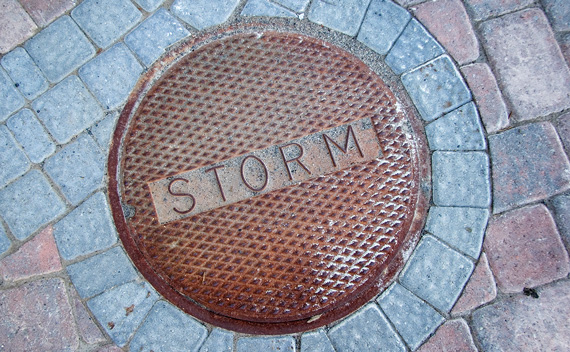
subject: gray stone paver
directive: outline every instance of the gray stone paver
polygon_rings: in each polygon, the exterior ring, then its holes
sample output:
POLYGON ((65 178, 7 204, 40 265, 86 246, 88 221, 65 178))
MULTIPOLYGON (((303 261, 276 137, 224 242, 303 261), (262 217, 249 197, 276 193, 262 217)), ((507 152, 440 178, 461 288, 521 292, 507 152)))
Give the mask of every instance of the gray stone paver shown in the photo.
POLYGON ((71 13, 72 17, 77 23, 99 47, 104 48, 108 47, 137 23, 141 19, 142 15, 132 3, 130 0, 86 0, 77 6, 71 13))
POLYGON ((39 118, 58 143, 63 144, 69 142, 73 136, 78 134, 103 117, 103 113, 98 103, 76 75, 72 75, 56 85, 34 101, 32 106, 39 118), (74 96, 74 100, 69 98, 74 96))
POLYGON ((163 54, 168 46, 189 35, 189 31, 184 28, 180 22, 164 9, 160 9, 142 23, 135 29, 125 37, 125 42, 135 53, 147 67, 149 66, 163 54))
POLYGON ((105 109, 112 109, 117 107, 124 102, 141 74, 143 69, 131 51, 122 42, 115 45, 92 60, 79 69, 79 75, 105 109))
POLYGON ((105 157, 101 152, 92 137, 86 134, 82 134, 73 142, 62 149, 56 154, 46 160, 44 168, 48 174, 60 188, 63 193, 70 202, 75 205, 79 203, 101 185, 105 171, 104 166, 105 157))
POLYGON ((315 351, 326 352, 335 352, 335 351, 326 333, 323 329, 318 330, 305 333, 301 336, 301 352, 311 352, 315 351))
POLYGON ((489 207, 491 200, 491 192, 489 162, 487 154, 483 152, 453 152, 435 151, 432 156, 433 190, 433 201, 435 205, 442 206, 463 206, 483 208, 489 207))
POLYGON ((552 205, 554 209, 554 214, 560 233, 562 239, 565 244, 568 251, 570 252, 570 194, 563 194, 556 197, 552 200, 552 205))
POLYGON ((92 135, 96 141, 103 151, 105 155, 107 155, 114 130, 119 114, 116 112, 107 113, 107 116, 102 120, 94 124, 90 129, 92 135))
POLYGON ((2 104, 0 104, 0 122, 4 121, 8 116, 20 108, 25 104, 25 100, 22 96, 16 89, 12 81, 4 70, 0 67, 0 97, 2 97, 2 104))
POLYGON ((22 175, 29 169, 30 165, 29 161, 24 152, 21 150, 13 136, 6 126, 0 125, 0 165, 3 165, 0 168, 0 187, 3 187, 18 177, 22 175))
POLYGON ((11 131, 18 142, 23 148, 30 161, 34 163, 40 163, 46 158, 54 153, 56 149, 55 143, 51 139, 32 111, 28 109, 22 109, 11 117, 7 122, 7 126, 11 131))
POLYGON ((303 12, 306 8, 310 1, 311 0, 275 0, 275 2, 296 12, 303 12))
POLYGON ((53 82, 58 82, 89 59, 95 55, 95 49, 74 21, 68 16, 63 16, 50 25, 25 43, 24 47, 49 80, 53 82))
POLYGON ((294 338, 290 336, 277 336, 275 337, 246 337, 240 338, 237 342, 237 352, 247 352, 255 350, 265 351, 270 352, 276 352, 280 351, 287 352, 292 352, 296 351, 296 346, 294 338))
POLYGON ((385 55, 392 47, 410 20, 411 16, 409 12, 391 1, 376 0, 372 0, 361 26, 357 39, 381 55, 385 55))
POLYGON ((19 47, 2 57, 1 63, 2 67, 6 70, 19 91, 28 99, 33 99, 48 89, 48 83, 45 77, 29 55, 23 48, 19 47))
POLYGON ((345 319, 329 331, 329 337, 334 346, 337 351, 357 352, 396 351, 406 351, 405 345, 401 340, 377 305, 373 304, 368 304, 359 311, 345 319))
POLYGON ((455 248, 475 259, 479 256, 481 249, 489 215, 488 209, 483 209, 460 207, 440 207, 434 206, 431 207, 426 221, 425 230, 455 248))
POLYGON ((449 112, 471 100, 471 95, 459 72, 448 56, 442 56, 425 64, 414 70, 402 76, 402 81, 410 96, 423 119, 427 121, 431 121, 445 113, 449 112))
POLYGON ((238 4, 240 0, 175 0, 170 10, 178 17, 196 29, 201 30, 221 23, 227 20, 238 4))
POLYGON ((0 255, 4 254, 11 246, 11 242, 7 235, 5 230, 3 226, 0 223, 0 255))
POLYGON ((67 260, 71 260, 83 255, 87 255, 95 251, 105 249, 117 242, 117 235, 109 211, 109 207, 105 195, 99 191, 70 213, 64 218, 54 225, 54 235, 61 257, 67 260))
POLYGON ((165 0, 135 0, 136 3, 142 7, 145 11, 150 12, 151 12, 157 9, 164 1, 165 0))
POLYGON ((399 37, 386 57, 385 61, 396 74, 400 74, 408 71, 418 66, 443 54, 444 50, 441 46, 416 19, 412 19, 407 25, 402 33, 399 37))
POLYGON ((86 304, 101 323, 105 331, 118 346, 123 347, 128 341, 139 326, 158 298, 158 294, 154 290, 148 283, 130 282, 105 292, 89 300, 86 304))
POLYGON ((425 234, 408 261, 400 276, 400 283, 405 287, 418 296, 428 302, 436 308, 444 312, 448 312, 456 301, 470 276, 474 268, 474 264, 464 256, 448 247, 433 237, 425 234))
POLYGON ((358 32, 359 28, 369 4, 371 0, 315 0, 311 5, 308 12, 308 17, 310 21, 320 24, 350 36, 355 36, 358 32))
POLYGON ((561 0, 541 0, 548 16, 551 21, 552 27, 555 31, 570 31, 570 2, 561 0))
POLYGON ((214 328, 200 348, 199 352, 229 352, 233 351, 233 340, 234 336, 233 333, 219 328, 214 328))
POLYGON ((398 331, 400 335, 411 349, 414 350, 419 347, 424 340, 437 329, 437 327, 446 319, 422 300, 400 285, 395 283, 382 294, 377 300, 382 310, 398 331))
POLYGON ((129 350, 135 352, 149 351, 192 352, 197 352, 200 347, 206 338, 208 332, 206 328, 188 315, 165 301, 159 301, 154 306, 145 320, 134 336, 129 346, 129 350))
POLYGON ((284 17, 296 17, 295 13, 285 8, 271 2, 267 0, 248 0, 241 13, 242 16, 261 16, 284 17))
POLYGON ((426 126, 426 133, 431 150, 465 151, 470 150, 486 150, 486 144, 482 126, 475 105, 471 102, 447 114, 426 126))
POLYGON ((0 213, 15 237, 20 240, 24 240, 41 227, 45 225, 59 216, 65 211, 65 205, 53 189, 43 174, 37 170, 31 170, 21 178, 12 183, 5 188, 0 190, 0 213))
POLYGON ((113 287, 137 279, 137 273, 124 252, 121 247, 116 247, 104 252, 96 255, 74 264, 68 266, 67 270, 73 283, 79 294, 82 298, 90 297, 101 293, 113 287), (97 268, 97 272, 93 272, 93 268, 97 268))

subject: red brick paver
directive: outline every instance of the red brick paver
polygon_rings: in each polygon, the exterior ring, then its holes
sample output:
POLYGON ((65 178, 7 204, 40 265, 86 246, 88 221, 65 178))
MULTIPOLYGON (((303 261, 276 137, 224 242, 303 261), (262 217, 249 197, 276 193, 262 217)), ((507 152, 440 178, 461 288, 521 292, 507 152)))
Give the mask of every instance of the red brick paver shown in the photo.
POLYGON ((0 53, 6 53, 30 37, 35 31, 38 28, 31 18, 17 0, 0 0, 0 53))
POLYGON ((39 26, 45 26, 67 11, 71 9, 75 6, 76 2, 75 0, 20 0, 21 3, 39 26))
POLYGON ((15 253, 3 259, 0 263, 0 272, 5 280, 13 281, 27 278, 38 275, 56 272, 62 269, 59 255, 53 235, 53 228, 49 226, 37 235, 30 241, 26 243, 15 253))
POLYGON ((528 9, 485 22, 482 26, 483 43, 487 51, 488 57, 497 74, 507 96, 510 101, 517 120, 527 120, 557 112, 570 107, 570 72, 544 13, 537 9, 528 9))
POLYGON ((459 64, 464 64, 476 60, 479 55, 479 49, 477 40, 468 16, 462 3, 460 0, 435 0, 418 5, 412 9, 414 14, 448 51, 459 64))
POLYGON ((520 9, 533 3, 533 0, 465 0, 467 6, 471 8, 474 14, 474 20, 480 20, 485 19, 492 16, 497 16, 509 12, 520 9))
POLYGON ((422 347, 418 349, 418 352, 453 352, 458 351, 465 352, 472 351, 476 352, 477 350, 467 324, 462 318, 457 320, 452 320, 448 321, 437 330, 434 336, 429 339, 422 347))
POLYGON ((524 287, 535 287, 565 277, 570 272, 570 267, 568 255, 561 240, 552 216, 544 205, 534 205, 512 211, 491 220, 487 232, 484 247, 488 257, 490 266, 500 289, 506 292, 522 292, 524 287))
POLYGON ((488 65, 483 63, 476 63, 460 68, 471 90, 478 107, 481 118, 488 133, 496 132, 504 128, 509 124, 507 108, 503 99, 497 83, 488 65))
POLYGON ((89 344, 93 344, 98 343, 105 341, 105 337, 99 329, 87 311, 84 305, 75 294, 73 299, 76 319, 78 328, 82 338, 89 344))
POLYGON ((483 253, 474 271, 461 296, 455 305, 452 311, 453 314, 458 314, 472 310, 495 299, 497 293, 496 284, 485 253, 483 253))
POLYGON ((539 299, 528 296, 519 295, 480 309, 473 316, 474 332, 484 351, 570 351, 570 345, 570 294, 570 282, 564 281, 538 290, 539 299))
POLYGON ((0 292, 0 342, 0 350, 11 351, 51 351, 74 350, 78 347, 78 339, 70 305, 66 294, 65 283, 60 279, 53 279, 36 281, 16 288, 0 292))

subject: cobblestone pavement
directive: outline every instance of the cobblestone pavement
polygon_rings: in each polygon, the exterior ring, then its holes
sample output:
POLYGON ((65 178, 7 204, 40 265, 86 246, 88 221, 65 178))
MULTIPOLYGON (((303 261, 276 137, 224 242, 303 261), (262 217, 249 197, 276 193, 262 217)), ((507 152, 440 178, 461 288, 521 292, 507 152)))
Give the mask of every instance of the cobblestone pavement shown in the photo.
POLYGON ((566 0, 399 0, 395 2, 373 0, 0 0, 0 317, 0 350, 5 351, 380 351, 531 351, 570 350, 570 260, 570 69, 570 2, 566 0), (381 295, 338 323, 307 333, 272 337, 247 336, 201 323, 168 303, 142 278, 125 253, 113 224, 106 192, 106 163, 111 135, 121 109, 138 79, 171 45, 197 32, 258 17, 316 24, 385 62, 400 81, 424 122, 432 159, 432 202, 422 238, 397 281, 381 295))

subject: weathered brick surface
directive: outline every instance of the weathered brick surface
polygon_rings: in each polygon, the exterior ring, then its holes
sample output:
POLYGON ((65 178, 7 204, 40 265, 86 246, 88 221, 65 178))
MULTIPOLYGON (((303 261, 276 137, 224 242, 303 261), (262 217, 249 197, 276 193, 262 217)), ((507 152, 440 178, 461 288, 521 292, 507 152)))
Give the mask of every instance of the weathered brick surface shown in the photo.
POLYGON ((570 318, 570 282, 564 281, 537 290, 539 297, 538 299, 521 294, 497 303, 480 309, 473 314, 473 320, 474 332, 484 351, 570 351, 570 318))
POLYGON ((0 125, 0 165, 3 165, 0 168, 0 188, 8 184, 12 181, 25 173, 29 169, 30 165, 29 161, 24 152, 21 150, 13 136, 5 125, 0 125))
POLYGON ((461 70, 470 88, 477 105, 482 121, 485 126, 487 133, 491 133, 496 132, 508 126, 508 111, 505 103, 503 99, 497 83, 488 65, 483 63, 476 63, 467 66, 463 66, 461 70))
POLYGON ((485 22, 482 26, 483 43, 487 52, 489 60, 494 68, 503 89, 511 103, 516 119, 520 121, 532 119, 550 114, 570 107, 570 71, 564 60, 549 24, 543 12, 537 9, 528 9, 485 22))
POLYGON ((567 152, 567 155, 570 155, 570 113, 566 113, 559 118, 556 125, 556 128, 560 138, 567 152))
POLYGON ((2 0, 0 3, 0 53, 6 53, 24 41, 32 35, 37 28, 36 25, 17 0, 2 0))
POLYGON ((418 352, 453 352, 457 351, 466 352, 471 351, 476 352, 477 350, 467 324, 462 318, 457 320, 450 320, 440 327, 439 327, 434 336, 429 339, 424 345, 418 349, 418 352))
POLYGON ((493 204, 495 213, 499 213, 520 205, 526 204, 543 199, 555 194, 562 192, 570 187, 570 164, 554 128, 549 122, 543 122, 523 126, 489 137, 489 142, 493 167, 493 204))
POLYGON ((23 285, 19 287, 0 292, 0 345, 2 350, 11 351, 72 351, 76 349, 79 341, 77 335, 71 307, 66 294, 65 284, 62 279, 57 279, 42 280, 23 285))
POLYGON ((561 240, 552 217, 545 205, 534 205, 509 212, 490 221, 484 245, 489 261, 490 266, 500 289, 505 292, 521 292, 526 287, 535 287, 565 277, 570 272, 570 265, 568 255, 561 240))
POLYGON ((335 1, 316 0, 312 4, 308 12, 308 18, 313 22, 320 24, 351 36, 356 35, 358 31, 370 1, 371 0, 355 0, 335 1))
POLYGON ((2 122, 8 118, 9 116, 20 108, 26 103, 22 95, 14 88, 15 84, 4 70, 0 67, 0 95, 2 98, 2 104, 0 104, 0 122, 2 122))
POLYGON ((11 131, 16 139, 22 147, 30 160, 35 163, 39 163, 55 152, 56 148, 55 144, 51 139, 32 111, 28 109, 22 109, 11 117, 7 122, 7 126, 11 131))
POLYGON ((70 9, 74 7, 78 0, 19 0, 26 10, 32 17, 37 24, 41 26, 45 26, 70 9))
POLYGON ((496 283, 490 268, 486 254, 482 253, 478 263, 462 294, 453 308, 452 313, 455 314, 460 314, 464 312, 467 312, 493 300, 497 294, 496 283))
POLYGON ((357 39, 362 42, 375 51, 382 55, 388 53, 394 43, 398 38, 408 23, 411 17, 410 13, 403 8, 390 1, 372 0, 360 29, 357 39))
POLYGON ((479 55, 479 49, 478 42, 468 16, 462 3, 460 0, 436 0, 420 4, 412 8, 414 14, 418 19, 447 50, 452 57, 460 64, 464 64, 476 60, 479 55))
POLYGON ((570 34, 565 34, 567 35, 562 36, 560 40, 559 41, 559 45, 565 58, 568 65, 570 65, 570 34))
POLYGON ((48 226, 31 240, 23 245, 18 251, 0 261, 0 271, 4 279, 12 281, 28 278, 37 275, 46 274, 59 271, 62 267, 53 235, 53 228, 48 226))
POLYGON ((555 197, 552 201, 552 205, 554 210, 554 214, 558 228, 560 232, 561 237, 566 246, 567 250, 570 250, 570 194, 565 194, 555 197))
POLYGON ((26 51, 23 48, 19 47, 2 57, 1 63, 3 68, 6 70, 17 88, 27 99, 34 99, 48 88, 48 82, 37 66, 26 51))
POLYGON ((80 334, 83 339, 89 344, 93 344, 102 342, 106 340, 105 336, 101 332, 89 314, 85 306, 74 293, 73 301, 74 307, 77 326, 80 334))
POLYGON ((570 2, 562 0, 541 0, 544 6, 553 28, 556 31, 570 31, 570 2))
POLYGON ((465 0, 467 5, 467 6, 471 8, 474 14, 474 19, 479 20, 487 18, 493 16, 498 16, 515 10, 520 9, 533 3, 533 0, 465 0))

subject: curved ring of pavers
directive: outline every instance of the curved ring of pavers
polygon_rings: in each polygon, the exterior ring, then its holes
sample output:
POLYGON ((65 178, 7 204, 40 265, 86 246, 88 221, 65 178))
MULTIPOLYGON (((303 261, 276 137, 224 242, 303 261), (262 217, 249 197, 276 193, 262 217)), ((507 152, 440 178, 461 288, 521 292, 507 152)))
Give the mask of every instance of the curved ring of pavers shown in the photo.
POLYGON ((59 251, 74 286, 100 324, 119 347, 129 344, 129 349, 212 351, 232 350, 245 351, 277 349, 308 351, 380 350, 415 350, 443 323, 469 278, 480 253, 491 201, 489 161, 483 129, 469 90, 454 64, 434 38, 404 9, 389 1, 369 0, 324 1, 294 0, 250 0, 243 4, 236 0, 175 0, 169 11, 160 7, 162 0, 134 0, 147 12, 155 12, 139 24, 144 15, 128 0, 86 0, 31 39, 2 58, 0 72, 0 123, 1 157, 10 161, 0 175, 0 214, 7 229, 0 225, 0 254, 11 246, 6 230, 19 240, 25 240, 45 225, 55 221, 54 234, 59 251), (301 334, 267 337, 247 336, 204 325, 164 300, 134 268, 120 244, 110 215, 104 180, 106 156, 118 113, 142 72, 160 57, 167 47, 191 34, 180 21, 200 30, 225 23, 238 10, 240 16, 258 16, 304 18, 355 38, 376 52, 400 79, 423 120, 432 156, 432 203, 422 238, 395 282, 376 299, 342 320, 325 328, 301 334), (103 50, 96 56, 95 45, 103 50), (118 14, 111 22, 103 20, 118 14))

